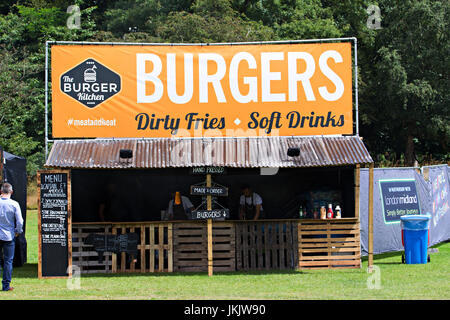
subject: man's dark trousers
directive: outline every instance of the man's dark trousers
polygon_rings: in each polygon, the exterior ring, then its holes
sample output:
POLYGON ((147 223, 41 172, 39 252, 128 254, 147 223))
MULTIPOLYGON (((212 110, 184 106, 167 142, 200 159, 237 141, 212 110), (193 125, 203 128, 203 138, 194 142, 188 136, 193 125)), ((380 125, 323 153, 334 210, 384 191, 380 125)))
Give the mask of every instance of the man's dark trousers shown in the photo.
POLYGON ((15 247, 15 243, 14 239, 10 241, 6 241, 0 240, 0 264, 2 268, 3 273, 2 288, 3 291, 8 291, 10 287, 10 283, 12 278, 13 263, 15 247))

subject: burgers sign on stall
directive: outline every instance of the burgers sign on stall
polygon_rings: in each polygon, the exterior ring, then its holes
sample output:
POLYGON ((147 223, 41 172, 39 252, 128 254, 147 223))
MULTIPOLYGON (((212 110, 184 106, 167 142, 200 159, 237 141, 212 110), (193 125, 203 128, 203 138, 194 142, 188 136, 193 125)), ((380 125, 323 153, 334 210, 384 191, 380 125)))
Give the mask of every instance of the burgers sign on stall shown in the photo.
POLYGON ((353 134, 352 103, 352 68, 351 43, 298 44, 193 46, 79 45, 52 45, 52 75, 53 89, 52 95, 53 137, 172 137, 205 136, 317 135, 353 134))

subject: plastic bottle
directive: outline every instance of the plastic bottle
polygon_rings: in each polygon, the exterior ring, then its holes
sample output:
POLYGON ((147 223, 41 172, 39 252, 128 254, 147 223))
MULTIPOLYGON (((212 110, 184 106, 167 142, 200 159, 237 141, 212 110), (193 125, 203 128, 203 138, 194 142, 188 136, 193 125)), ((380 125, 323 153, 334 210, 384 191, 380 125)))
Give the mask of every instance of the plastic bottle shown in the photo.
POLYGON ((332 208, 332 204, 329 204, 328 207, 327 215, 327 219, 332 219, 334 218, 334 214, 332 208))
POLYGON ((301 207, 300 205, 299 212, 299 218, 302 219, 304 218, 303 209, 302 205, 301 207))
POLYGON ((337 205, 335 209, 336 213, 335 219, 336 217, 336 219, 340 219, 342 218, 341 213, 341 209, 339 205, 337 205))
POLYGON ((325 206, 321 206, 320 211, 320 219, 326 219, 326 211, 325 206))

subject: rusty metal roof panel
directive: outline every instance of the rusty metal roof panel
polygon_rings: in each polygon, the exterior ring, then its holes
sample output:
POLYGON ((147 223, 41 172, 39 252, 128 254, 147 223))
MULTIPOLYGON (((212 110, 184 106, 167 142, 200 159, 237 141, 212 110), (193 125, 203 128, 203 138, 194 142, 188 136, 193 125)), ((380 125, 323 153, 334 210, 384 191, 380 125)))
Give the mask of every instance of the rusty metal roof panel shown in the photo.
POLYGON ((105 139, 83 140, 59 140, 55 142, 45 165, 47 167, 76 168, 102 168, 106 169, 123 168, 156 168, 179 167, 208 166, 221 166, 242 168, 261 167, 311 167, 348 165, 369 163, 374 162, 360 138, 356 136, 316 136, 314 137, 260 137, 238 138, 188 138, 174 139, 166 138, 144 139, 105 139), (129 149, 133 151, 133 159, 120 159, 119 154, 121 149, 129 149), (300 157, 287 157, 287 150, 294 147, 300 148, 300 157))

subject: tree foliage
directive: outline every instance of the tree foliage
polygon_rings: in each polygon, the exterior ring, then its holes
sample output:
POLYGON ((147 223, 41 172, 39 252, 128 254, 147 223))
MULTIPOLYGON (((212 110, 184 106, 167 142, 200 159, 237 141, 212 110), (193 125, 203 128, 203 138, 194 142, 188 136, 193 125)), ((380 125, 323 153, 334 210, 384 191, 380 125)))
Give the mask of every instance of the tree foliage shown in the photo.
POLYGON ((181 0, 124 0, 112 1, 90 0, 17 0, 0 3, 0 144, 4 149, 27 158, 29 175, 33 175, 43 164, 44 128, 44 92, 45 40, 152 42, 223 42, 344 37, 358 37, 358 46, 360 121, 360 132, 373 155, 378 155, 381 161, 404 159, 406 164, 432 157, 441 161, 449 161, 450 155, 449 68, 449 0, 404 0, 400 1, 380 0, 376 2, 365 0, 181 0), (68 16, 67 7, 74 4, 81 8, 81 29, 69 29, 66 24, 68 16), (368 9, 371 4, 379 5, 381 16, 381 29, 370 29, 368 9))

